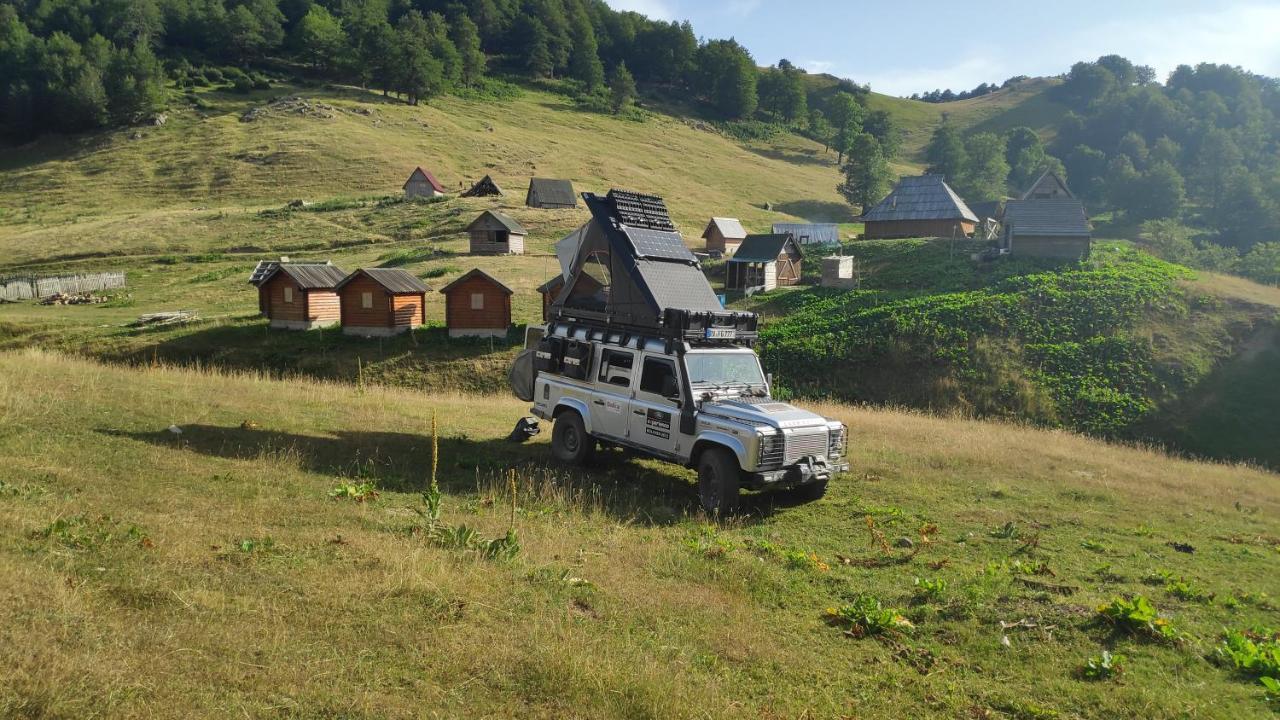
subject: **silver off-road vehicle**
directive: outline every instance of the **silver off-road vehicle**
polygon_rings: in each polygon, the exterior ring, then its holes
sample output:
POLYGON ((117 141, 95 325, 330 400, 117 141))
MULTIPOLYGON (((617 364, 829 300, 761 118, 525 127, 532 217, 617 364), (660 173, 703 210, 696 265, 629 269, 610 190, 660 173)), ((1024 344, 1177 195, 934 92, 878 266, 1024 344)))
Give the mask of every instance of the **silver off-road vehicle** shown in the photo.
MULTIPOLYGON (((673 339, 566 322, 551 322, 533 348, 533 362, 536 369, 532 415, 554 421, 551 442, 553 456, 567 463, 584 463, 600 444, 621 447, 697 469, 700 500, 709 512, 729 511, 737 504, 739 489, 794 488, 808 500, 821 497, 832 474, 849 469, 845 457, 847 434, 844 424, 769 397, 769 383, 752 348, 731 341, 673 339)), ((738 332, 731 326, 703 329, 729 338, 738 332)))
POLYGON ((532 415, 553 422, 552 452, 560 461, 584 463, 600 445, 619 447, 698 469, 700 501, 709 512, 727 512, 737 504, 739 489, 792 488, 812 498, 821 497, 832 474, 847 470, 845 425, 771 398, 769 382, 752 347, 758 334, 756 314, 725 311, 670 219, 661 198, 614 190, 606 196, 582 195, 594 219, 557 244, 565 284, 549 308, 546 327, 530 327, 525 349, 511 370, 511 387, 517 396, 532 403, 532 415))

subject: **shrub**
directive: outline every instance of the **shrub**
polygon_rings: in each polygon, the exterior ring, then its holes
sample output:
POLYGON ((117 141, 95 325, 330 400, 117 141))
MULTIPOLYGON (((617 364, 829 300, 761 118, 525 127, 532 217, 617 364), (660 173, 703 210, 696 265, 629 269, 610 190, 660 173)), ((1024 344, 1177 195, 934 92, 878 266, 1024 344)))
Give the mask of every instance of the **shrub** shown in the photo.
POLYGON ((233 92, 240 94, 250 94, 254 88, 252 80, 246 77, 236 78, 232 86, 233 92))
POLYGON ((373 483, 367 482, 357 484, 350 482, 342 482, 334 488, 330 490, 328 494, 331 499, 348 499, 360 502, 376 499, 379 495, 373 483))
POLYGON ((1144 635, 1158 639, 1173 640, 1177 638, 1177 633, 1166 618, 1160 615, 1152 603, 1142 595, 1136 595, 1131 598, 1115 598, 1109 603, 1098 606, 1098 612, 1102 619, 1110 624, 1118 630, 1131 634, 1144 635))
POLYGON ((843 628, 849 636, 857 638, 890 632, 907 631, 914 627, 899 610, 892 608, 885 608, 877 598, 869 595, 859 595, 851 603, 827 609, 826 614, 829 623, 843 628))
POLYGON ((216 67, 207 67, 203 69, 203 76, 209 81, 213 83, 218 83, 223 82, 225 78, 223 72, 216 67))
POLYGON ((1081 675, 1087 680, 1104 680, 1116 678, 1123 673, 1125 656, 1118 654, 1114 655, 1105 649, 1101 655, 1089 658, 1081 669, 1081 675))

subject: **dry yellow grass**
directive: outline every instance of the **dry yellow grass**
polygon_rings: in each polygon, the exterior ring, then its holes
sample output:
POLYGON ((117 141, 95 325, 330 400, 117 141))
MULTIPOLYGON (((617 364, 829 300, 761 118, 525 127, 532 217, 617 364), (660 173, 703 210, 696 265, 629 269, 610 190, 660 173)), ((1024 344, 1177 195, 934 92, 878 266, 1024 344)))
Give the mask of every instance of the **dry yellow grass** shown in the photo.
POLYGON ((1277 476, 1246 467, 1193 463, 1060 433, 890 411, 825 406, 852 427, 854 472, 836 480, 828 497, 814 505, 755 503, 749 516, 713 527, 695 511, 689 472, 654 463, 610 460, 587 475, 546 470, 544 441, 514 447, 500 438, 526 407, 512 399, 412 392, 173 369, 129 369, 37 352, 0 354, 0 586, 12 589, 0 596, 0 715, 64 717, 321 716, 364 717, 579 717, 906 716, 1054 712, 1062 716, 1240 716, 1262 710, 1257 691, 1202 660, 1220 628, 1266 621, 1262 592, 1276 596, 1277 476), (506 467, 517 467, 521 491, 515 526, 523 552, 512 562, 488 562, 470 553, 437 547, 407 532, 430 466, 431 416, 439 417, 446 522, 466 524, 491 537, 506 531, 510 510, 502 491, 506 467), (888 643, 850 640, 821 622, 822 609, 863 591, 908 607, 914 576, 947 578, 952 594, 909 610, 918 630, 888 643), (1193 639, 1186 648, 1113 638, 1088 620, 1091 604, 1132 590, 1150 594, 1193 639), (1234 609, 1175 601, 1139 579, 1154 568, 1169 568, 1219 593, 1255 598, 1234 609), (867 543, 866 516, 887 533, 914 537, 921 523, 940 527, 918 556, 881 564, 867 543), (1130 654, 1129 679, 1119 686, 1081 683, 1070 670, 1105 644, 1130 654), (1047 595, 1016 583, 1012 560, 1052 567, 1050 583, 1078 587, 1071 597, 1047 595), (327 492, 343 477, 376 482, 383 495, 365 504, 329 499, 327 492), (997 621, 1030 616, 1057 629, 1013 633, 1011 649, 1001 649, 997 621), (1038 538, 1031 553, 986 533, 1007 521, 1038 538), (810 551, 833 566, 827 573, 790 564, 782 551, 810 551), (1175 553, 1166 541, 1194 542, 1196 555, 1175 553), (1120 579, 1099 580, 1093 569, 1101 561, 1120 579), (1085 538, 1107 545, 1105 553, 1080 549, 1085 538), (911 657, 933 658, 922 675, 911 657))

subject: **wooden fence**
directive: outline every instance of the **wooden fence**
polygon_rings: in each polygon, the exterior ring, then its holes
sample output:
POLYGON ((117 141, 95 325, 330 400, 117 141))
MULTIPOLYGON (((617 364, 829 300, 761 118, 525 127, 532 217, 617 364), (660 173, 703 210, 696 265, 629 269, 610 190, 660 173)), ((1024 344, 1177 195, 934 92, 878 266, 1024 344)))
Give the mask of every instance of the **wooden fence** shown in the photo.
POLYGON ((43 298, 59 293, 84 293, 126 287, 125 272, 106 272, 92 274, 43 277, 0 278, 0 299, 15 300, 43 298))

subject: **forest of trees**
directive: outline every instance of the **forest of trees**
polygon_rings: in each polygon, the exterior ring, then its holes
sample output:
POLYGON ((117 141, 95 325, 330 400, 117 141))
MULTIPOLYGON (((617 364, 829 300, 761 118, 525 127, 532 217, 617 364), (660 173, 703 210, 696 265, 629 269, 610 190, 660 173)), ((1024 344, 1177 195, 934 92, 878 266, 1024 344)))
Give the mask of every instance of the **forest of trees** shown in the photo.
POLYGON ((677 89, 704 103, 709 114, 725 120, 760 118, 782 124, 806 124, 808 117, 803 72, 785 60, 762 71, 746 49, 732 39, 699 42, 688 23, 652 21, 636 13, 612 11, 602 0, 283 0, 0 0, 0 128, 21 139, 49 131, 74 132, 142 120, 163 106, 167 82, 187 87, 223 83, 245 92, 268 83, 263 71, 305 72, 313 78, 354 83, 416 103, 454 89, 480 86, 489 70, 541 78, 565 79, 601 106, 620 112, 636 98, 636 84, 677 89))
POLYGON ((968 91, 955 92, 950 89, 937 89, 923 93, 913 93, 909 99, 932 103, 942 103, 982 96, 1010 87, 1028 79, 1028 76, 1023 75, 1011 77, 999 85, 992 83, 983 83, 968 91))
POLYGON ((993 200, 1018 193, 1046 169, 1061 174, 1094 215, 1110 211, 1118 222, 1142 227, 1142 236, 1171 259, 1211 269, 1237 270, 1275 283, 1279 278, 1280 236, 1280 82, 1225 65, 1179 66, 1162 85, 1149 67, 1136 66, 1123 57, 1112 55, 1074 65, 1054 92, 1055 99, 1069 108, 1057 125, 1052 142, 1046 146, 1032 129, 1021 126, 1001 135, 988 132, 965 134, 946 121, 935 131, 927 148, 929 172, 941 173, 969 201, 993 200))

